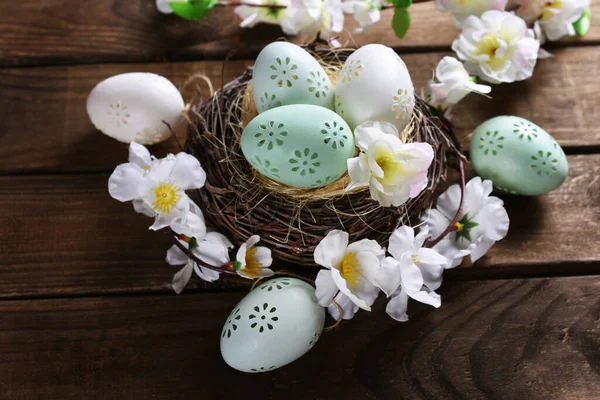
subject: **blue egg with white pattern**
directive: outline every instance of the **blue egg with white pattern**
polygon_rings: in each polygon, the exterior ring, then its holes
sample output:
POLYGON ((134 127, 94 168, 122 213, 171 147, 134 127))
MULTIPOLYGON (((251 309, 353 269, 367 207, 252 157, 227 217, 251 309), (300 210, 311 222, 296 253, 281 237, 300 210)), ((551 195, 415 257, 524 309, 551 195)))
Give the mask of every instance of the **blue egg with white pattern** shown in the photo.
POLYGON ((492 181, 495 189, 501 192, 518 195, 540 195, 545 194, 559 187, 564 181, 568 174, 568 163, 564 152, 555 139, 539 126, 523 118, 512 116, 499 116, 486 121, 474 130, 470 145, 470 157, 475 172, 481 177, 492 181))
POLYGON ((260 114, 252 120, 244 130, 241 137, 241 149, 248 162, 259 172, 265 176, 276 181, 293 187, 314 188, 328 185, 345 174, 347 170, 347 160, 355 155, 354 136, 346 122, 336 113, 326 108, 313 105, 289 105, 272 109, 260 114))
POLYGON ((284 42, 275 42, 266 46, 259 54, 254 65, 252 81, 253 95, 258 112, 261 113, 273 108, 293 104, 311 104, 333 109, 334 95, 334 88, 326 72, 316 59, 305 50, 295 44, 284 42))

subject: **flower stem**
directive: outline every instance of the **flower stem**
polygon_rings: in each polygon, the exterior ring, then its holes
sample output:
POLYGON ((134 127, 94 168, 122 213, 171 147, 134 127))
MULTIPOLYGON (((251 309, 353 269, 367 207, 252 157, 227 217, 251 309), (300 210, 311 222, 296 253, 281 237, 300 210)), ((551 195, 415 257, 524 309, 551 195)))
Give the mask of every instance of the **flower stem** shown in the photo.
POLYGON ((463 209, 466 186, 465 172, 464 167, 464 161, 459 156, 458 160, 459 164, 461 194, 459 206, 455 216, 448 226, 438 237, 431 241, 431 236, 424 245, 424 247, 432 248, 437 244, 445 237, 450 233, 457 230, 456 225, 460 219, 462 214, 463 209))
POLYGON ((187 247, 180 242, 178 238, 180 235, 172 230, 169 226, 164 230, 174 241, 175 245, 182 251, 192 260, 201 267, 209 269, 218 272, 237 276, 237 272, 233 268, 233 264, 234 263, 230 262, 220 267, 216 267, 209 265, 201 260, 191 253, 187 247))

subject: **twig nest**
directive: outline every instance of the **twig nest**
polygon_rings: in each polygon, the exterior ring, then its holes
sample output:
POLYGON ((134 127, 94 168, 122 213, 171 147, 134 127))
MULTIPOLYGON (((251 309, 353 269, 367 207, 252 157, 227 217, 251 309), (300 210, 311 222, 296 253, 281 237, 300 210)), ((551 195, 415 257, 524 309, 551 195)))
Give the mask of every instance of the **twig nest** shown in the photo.
MULTIPOLYGON (((331 229, 339 229, 348 232, 352 241, 368 238, 384 243, 398 225, 415 222, 423 209, 431 205, 433 192, 439 183, 445 179, 449 161, 452 157, 461 156, 449 122, 439 115, 423 101, 417 98, 410 122, 401 135, 403 141, 429 142, 435 150, 435 158, 428 172, 428 184, 419 196, 398 207, 382 207, 370 197, 368 187, 361 187, 348 192, 344 191, 350 180, 346 174, 331 183, 315 188, 303 188, 286 185, 256 171, 243 155, 240 146, 240 138, 245 127, 258 115, 251 83, 253 71, 251 67, 240 76, 228 83, 205 103, 191 109, 194 122, 191 126, 185 150, 199 159, 207 174, 206 186, 200 190, 199 204, 210 222, 238 245, 254 234, 260 235, 262 242, 272 250, 275 268, 283 262, 315 268, 313 253, 316 246, 331 229)), ((343 59, 348 56, 348 51, 328 52, 315 53, 333 83, 337 82, 343 59)))

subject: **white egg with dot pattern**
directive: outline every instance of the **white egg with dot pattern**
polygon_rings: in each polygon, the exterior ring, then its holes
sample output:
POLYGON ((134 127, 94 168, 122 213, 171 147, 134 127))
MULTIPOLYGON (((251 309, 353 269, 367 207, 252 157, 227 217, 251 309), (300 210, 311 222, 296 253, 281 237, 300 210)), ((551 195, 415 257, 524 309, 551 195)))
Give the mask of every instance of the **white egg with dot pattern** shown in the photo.
POLYGON ((179 90, 167 79, 154 73, 140 73, 136 72, 117 75, 106 79, 101 82, 92 90, 87 99, 87 113, 94 126, 108 136, 126 144, 134 141, 144 145, 151 145, 165 140, 171 136, 171 132, 165 122, 174 130, 181 121, 181 113, 184 107, 184 102, 179 90))
POLYGON ((318 304, 314 287, 296 278, 282 277, 260 283, 237 304, 227 319, 222 330, 220 342, 221 353, 225 362, 233 368, 244 372, 257 373, 270 371, 290 363, 302 356, 312 348, 322 333, 325 320, 325 309, 318 304))
POLYGON ((410 121, 414 106, 414 90, 411 78, 406 66, 399 56, 389 47, 378 44, 369 44, 358 49, 350 55, 344 64, 340 72, 337 83, 335 103, 335 111, 343 117, 352 129, 364 122, 369 121, 387 122, 395 125, 399 132, 403 131, 410 121))

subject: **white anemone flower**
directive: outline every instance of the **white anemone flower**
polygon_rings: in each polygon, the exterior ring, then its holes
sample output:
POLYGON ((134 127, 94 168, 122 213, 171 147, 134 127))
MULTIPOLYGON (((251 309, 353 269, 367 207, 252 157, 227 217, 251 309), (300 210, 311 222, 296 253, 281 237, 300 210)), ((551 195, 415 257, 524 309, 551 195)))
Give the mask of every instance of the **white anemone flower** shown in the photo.
POLYGON ((301 33, 306 33, 310 38, 314 38, 318 34, 321 39, 329 40, 332 32, 341 32, 343 28, 344 18, 341 0, 290 0, 287 12, 287 17, 281 21, 282 30, 289 35, 295 35, 301 33))
POLYGON ((551 41, 555 41, 565 36, 575 36, 576 32, 573 25, 590 6, 590 0, 521 0, 520 8, 517 10, 517 14, 526 20, 531 22, 536 21, 544 34, 544 37, 551 41))
POLYGON ((429 103, 444 110, 459 102, 470 93, 487 94, 491 92, 491 86, 476 84, 464 67, 462 63, 453 57, 445 56, 439 63, 435 72, 435 77, 438 82, 430 81, 428 84, 429 103))
POLYGON ((254 246, 260 241, 260 237, 257 235, 252 235, 245 243, 240 246, 236 256, 236 260, 233 265, 238 275, 248 279, 253 279, 272 276, 274 273, 269 267, 272 263, 271 250, 263 246, 254 246))
POLYGON ((235 12, 242 20, 239 27, 246 28, 250 28, 259 23, 263 23, 279 25, 283 19, 287 17, 287 9, 280 7, 267 7, 270 6, 288 6, 288 0, 242 0, 242 5, 235 8, 235 12), (260 6, 262 7, 256 7, 256 5, 260 6))
MULTIPOLYGON (((179 235, 178 241, 184 246, 197 258, 209 265, 216 267, 221 267, 229 262, 229 250, 234 245, 223 235, 216 232, 208 232, 205 223, 204 217, 200 209, 194 203, 190 201, 190 212, 176 219, 171 225, 172 230, 179 235)), ((199 265, 190 258, 177 245, 173 245, 167 252, 166 262, 173 266, 184 265, 184 267, 173 276, 172 286, 175 292, 179 294, 187 284, 194 272, 203 280, 211 282, 219 280, 219 272, 199 265)))
POLYGON ((389 123, 368 121, 358 126, 355 130, 355 142, 360 151, 358 157, 347 160, 349 174, 351 181, 346 190, 350 190, 362 186, 369 186, 371 197, 385 207, 402 205, 410 198, 416 197, 427 186, 427 171, 433 159, 434 151, 429 143, 403 143, 395 126, 389 123))
POLYGON ((345 0, 342 5, 344 13, 352 14, 354 18, 359 24, 359 27, 353 31, 358 34, 366 32, 371 25, 379 21, 381 17, 380 6, 381 0, 345 0))
POLYGON ((480 18, 473 16, 468 17, 463 24, 463 33, 452 43, 452 48, 465 63, 466 70, 482 79, 491 83, 511 82, 523 80, 530 77, 536 64, 540 43, 535 37, 532 29, 527 28, 525 21, 512 13, 492 10, 485 12, 480 18))
POLYGON ((121 202, 134 201, 135 210, 151 216, 154 212, 155 222, 149 229, 158 230, 170 225, 173 220, 188 213, 190 200, 184 191, 203 187, 207 176, 196 158, 183 152, 176 155, 169 155, 161 160, 150 157, 135 142, 130 145, 130 162, 118 166, 109 178, 108 187, 110 195, 121 202))
POLYGON ((380 291, 375 284, 375 276, 382 260, 385 255, 385 251, 376 241, 365 239, 349 244, 349 234, 340 230, 333 230, 319 243, 314 252, 314 259, 316 263, 326 268, 318 273, 316 280, 316 295, 320 305, 327 307, 331 305, 334 298, 343 311, 343 317, 347 319, 352 318, 358 307, 368 311, 380 291))
POLYGON ((454 26, 460 30, 464 22, 469 16, 473 16, 480 17, 485 11, 493 10, 504 11, 508 0, 471 0, 467 1, 461 0, 436 0, 435 2, 437 10, 449 12, 454 16, 454 26))
MULTIPOLYGON (((480 177, 474 177, 466 185, 463 208, 458 221, 455 225, 454 230, 432 248, 449 259, 445 268, 452 268, 460 265, 464 257, 468 255, 473 263, 480 258, 498 241, 506 236, 509 226, 509 219, 502 200, 489 194, 492 192, 492 181, 488 180, 482 181, 480 177)), ((459 208, 461 192, 459 184, 454 184, 438 198, 436 208, 426 211, 421 218, 422 223, 429 231, 432 238, 437 238, 450 224, 454 219, 459 208)))
POLYGON ((425 228, 415 237, 413 227, 402 226, 394 231, 390 238, 388 252, 394 257, 388 257, 383 261, 376 278, 378 285, 390 299, 386 308, 387 313, 393 318, 401 322, 409 320, 406 312, 409 297, 422 303, 431 305, 437 308, 441 306, 441 297, 434 291, 441 286, 444 267, 448 261, 445 257, 441 255, 435 250, 423 247, 424 242, 429 237, 429 233, 425 228))

